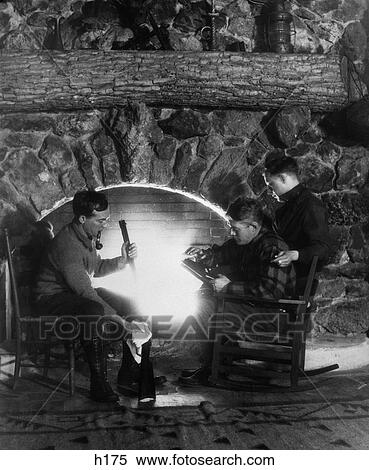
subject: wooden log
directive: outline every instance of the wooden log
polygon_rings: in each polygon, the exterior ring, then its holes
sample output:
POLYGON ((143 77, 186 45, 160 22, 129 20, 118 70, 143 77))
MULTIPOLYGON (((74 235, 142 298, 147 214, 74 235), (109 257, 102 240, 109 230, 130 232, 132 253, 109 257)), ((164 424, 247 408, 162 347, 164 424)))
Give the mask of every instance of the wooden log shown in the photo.
POLYGON ((151 105, 171 107, 177 106, 227 108, 276 109, 282 106, 308 105, 313 111, 330 111, 341 108, 350 102, 347 68, 336 55, 250 53, 157 51, 112 51, 77 50, 68 52, 45 51, 33 52, 3 52, 0 56, 0 113, 18 112, 57 111, 105 108, 124 105, 129 101, 139 101, 151 105))

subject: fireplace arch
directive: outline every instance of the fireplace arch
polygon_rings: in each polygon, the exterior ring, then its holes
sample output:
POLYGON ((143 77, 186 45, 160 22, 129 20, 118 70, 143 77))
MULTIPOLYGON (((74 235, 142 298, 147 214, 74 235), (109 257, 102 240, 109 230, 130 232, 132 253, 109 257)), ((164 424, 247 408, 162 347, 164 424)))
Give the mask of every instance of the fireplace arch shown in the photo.
MULTIPOLYGON (((228 236, 224 210, 200 197, 181 191, 177 191, 152 185, 125 184, 101 190, 109 199, 110 215, 109 223, 102 235, 103 247, 100 252, 102 258, 111 258, 119 255, 122 242, 122 237, 119 226, 119 220, 125 219, 131 240, 137 243, 139 253, 134 274, 128 267, 122 271, 103 278, 94 279, 94 287, 104 287, 122 295, 134 298, 144 316, 164 318, 170 324, 178 325, 182 319, 195 312, 196 304, 195 293, 202 283, 181 267, 180 263, 186 249, 190 246, 202 247, 222 243, 228 236)), ((49 212, 43 219, 52 222, 55 234, 73 219, 72 200, 49 212)))

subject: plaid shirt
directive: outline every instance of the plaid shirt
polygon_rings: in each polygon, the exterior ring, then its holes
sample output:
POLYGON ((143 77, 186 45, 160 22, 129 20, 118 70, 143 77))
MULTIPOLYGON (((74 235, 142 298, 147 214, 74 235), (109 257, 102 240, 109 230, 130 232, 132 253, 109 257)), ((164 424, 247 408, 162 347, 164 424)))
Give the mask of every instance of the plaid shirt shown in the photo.
POLYGON ((276 264, 271 262, 276 255, 281 251, 289 250, 287 244, 277 235, 272 232, 262 229, 258 236, 250 243, 246 245, 238 245, 232 238, 220 246, 215 245, 207 252, 206 264, 209 268, 219 266, 221 272, 225 274, 231 281, 225 288, 225 292, 238 295, 270 299, 290 297, 294 295, 296 278, 294 268, 292 263, 283 269, 276 264), (228 270, 220 268, 228 265, 228 270))

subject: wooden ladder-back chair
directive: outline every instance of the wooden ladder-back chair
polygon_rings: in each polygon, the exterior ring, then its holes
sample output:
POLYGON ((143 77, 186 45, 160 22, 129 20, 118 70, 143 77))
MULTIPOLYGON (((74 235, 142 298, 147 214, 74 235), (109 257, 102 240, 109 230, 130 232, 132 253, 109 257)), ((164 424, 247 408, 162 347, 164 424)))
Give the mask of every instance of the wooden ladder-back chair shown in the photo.
POLYGON ((239 389, 272 388, 272 385, 261 385, 272 380, 282 381, 282 385, 275 386, 295 390, 299 389, 299 379, 338 369, 338 363, 312 370, 305 370, 306 332, 310 321, 309 306, 317 286, 315 276, 318 257, 315 256, 312 262, 302 295, 294 299, 286 299, 272 300, 239 296, 223 293, 217 294, 218 302, 215 325, 215 340, 213 353, 212 370, 209 381, 213 385, 239 389), (225 302, 250 303, 256 306, 261 305, 275 308, 277 313, 289 314, 291 326, 287 335, 281 337, 275 342, 261 342, 243 341, 241 345, 232 341, 228 342, 222 333, 220 325, 224 318, 224 313, 225 302), (231 379, 232 375, 253 380, 248 381, 231 379), (283 385, 285 381, 287 373, 287 385, 283 385))
MULTIPOLYGON (((54 346, 61 341, 52 332, 41 338, 41 323, 45 320, 41 317, 32 316, 30 313, 30 296, 25 296, 26 298, 21 297, 18 282, 20 273, 16 272, 14 259, 16 250, 11 248, 8 230, 5 228, 5 241, 11 289, 12 321, 16 345, 15 352, 15 362, 13 380, 13 390, 16 387, 22 367, 39 367, 43 369, 43 376, 47 378, 48 370, 51 366, 50 363, 51 351, 54 346), (43 350, 44 359, 42 363, 35 362, 31 361, 25 351, 26 347, 31 348, 35 348, 42 346, 43 350)), ((63 340, 64 346, 67 352, 69 387, 69 395, 73 397, 75 390, 75 340, 63 340)), ((57 361, 52 367, 61 367, 60 361, 57 361)), ((31 289, 27 286, 28 291, 31 289)))

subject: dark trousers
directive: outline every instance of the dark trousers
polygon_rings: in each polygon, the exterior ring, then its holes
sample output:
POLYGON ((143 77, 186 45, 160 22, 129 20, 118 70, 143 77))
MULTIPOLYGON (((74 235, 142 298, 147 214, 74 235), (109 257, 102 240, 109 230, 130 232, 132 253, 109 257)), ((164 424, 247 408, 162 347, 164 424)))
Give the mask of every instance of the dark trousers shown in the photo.
MULTIPOLYGON (((124 339, 126 333, 123 327, 115 322, 108 319, 111 317, 104 317, 104 310, 103 305, 98 302, 91 300, 73 293, 62 293, 43 297, 34 304, 34 309, 37 316, 49 317, 49 322, 54 324, 59 336, 63 339, 70 339, 79 336, 86 340, 91 340, 94 336, 98 336, 103 339, 112 341, 117 340, 124 339)), ((120 295, 115 294, 104 288, 97 288, 96 291, 98 295, 116 311, 117 315, 128 320, 133 320, 144 321, 144 319, 139 313, 133 301, 120 295)))
MULTIPOLYGON (((137 381, 139 385, 138 392, 139 398, 155 397, 155 387, 152 364, 150 357, 151 341, 146 342, 142 347, 142 358, 140 367, 136 362, 125 340, 129 337, 122 325, 104 316, 104 310, 102 304, 71 293, 63 293, 41 298, 35 305, 36 313, 44 319, 49 316, 53 331, 60 339, 74 339, 79 337, 87 355, 91 373, 91 386, 95 393, 95 380, 102 380, 105 387, 107 378, 106 359, 106 349, 103 344, 112 341, 122 340, 123 350, 121 365, 117 379, 120 386, 126 385, 130 386, 137 381), (65 332, 73 334, 73 338, 65 336, 65 332), (60 321, 60 325, 56 322, 60 321)), ((129 299, 115 294, 102 287, 95 290, 99 296, 114 309, 119 316, 128 320, 144 321, 146 319, 141 317, 134 303, 129 299)))

